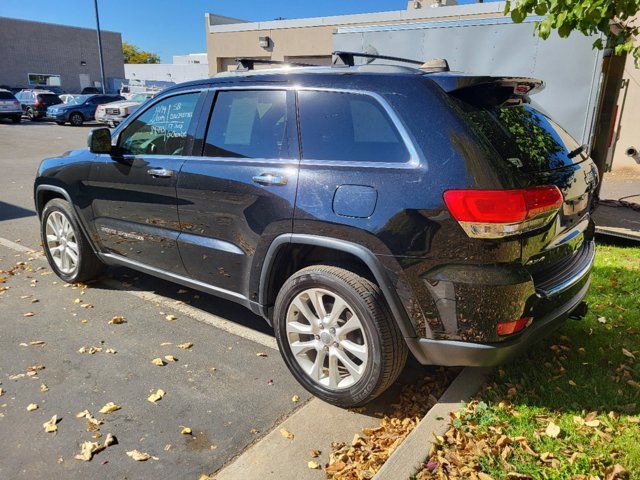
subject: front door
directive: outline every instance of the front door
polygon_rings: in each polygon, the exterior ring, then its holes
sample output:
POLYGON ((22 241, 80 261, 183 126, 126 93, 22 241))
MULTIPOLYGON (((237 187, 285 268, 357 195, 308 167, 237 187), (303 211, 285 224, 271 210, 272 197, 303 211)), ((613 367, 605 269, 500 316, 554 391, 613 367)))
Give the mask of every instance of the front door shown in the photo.
POLYGON ((191 92, 163 98, 150 106, 120 132, 114 155, 104 155, 91 176, 90 186, 95 224, 102 248, 111 254, 176 274, 183 274, 184 270, 177 248, 176 240, 180 231, 176 195, 176 181, 181 167, 186 160, 193 143, 194 115, 201 92, 191 92))
POLYGON ((210 96, 212 105, 207 130, 198 133, 198 139, 202 139, 202 155, 188 158, 182 167, 177 186, 178 207, 182 230, 178 242, 181 255, 189 276, 212 286, 222 295, 247 297, 256 301, 255 292, 250 292, 249 283, 254 257, 262 258, 274 238, 283 233, 291 232, 298 174, 298 153, 295 120, 295 101, 293 93, 284 90, 236 90, 220 91, 210 96))

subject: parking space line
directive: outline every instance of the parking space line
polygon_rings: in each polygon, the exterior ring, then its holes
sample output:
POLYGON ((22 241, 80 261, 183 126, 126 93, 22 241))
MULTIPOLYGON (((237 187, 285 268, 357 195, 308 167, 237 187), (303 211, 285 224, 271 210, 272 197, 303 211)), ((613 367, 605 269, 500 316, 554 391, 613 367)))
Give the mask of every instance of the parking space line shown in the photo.
MULTIPOLYGON (((175 300, 163 296, 149 291, 139 290, 132 290, 124 288, 119 281, 111 279, 103 279, 102 283, 113 289, 127 293, 143 300, 161 305, 165 308, 170 308, 179 312, 195 320, 212 326, 218 329, 272 349, 278 350, 277 343, 275 338, 247 327, 240 325, 216 315, 206 312, 185 303, 175 303, 175 300)), ((0 237, 0 245, 21 253, 32 254, 36 260, 41 260, 46 261, 44 254, 37 249, 29 248, 7 239, 0 237)))

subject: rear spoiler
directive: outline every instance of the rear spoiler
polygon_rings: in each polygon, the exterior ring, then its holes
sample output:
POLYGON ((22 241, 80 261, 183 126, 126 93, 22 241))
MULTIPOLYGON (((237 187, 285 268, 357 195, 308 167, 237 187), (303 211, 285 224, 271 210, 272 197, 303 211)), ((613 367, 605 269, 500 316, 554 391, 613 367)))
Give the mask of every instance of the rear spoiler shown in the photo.
POLYGON ((529 103, 529 95, 541 91, 544 87, 543 81, 534 78, 524 77, 505 77, 475 76, 460 74, 431 74, 427 77, 436 83, 446 92, 467 103, 480 107, 488 108, 516 106, 529 103))

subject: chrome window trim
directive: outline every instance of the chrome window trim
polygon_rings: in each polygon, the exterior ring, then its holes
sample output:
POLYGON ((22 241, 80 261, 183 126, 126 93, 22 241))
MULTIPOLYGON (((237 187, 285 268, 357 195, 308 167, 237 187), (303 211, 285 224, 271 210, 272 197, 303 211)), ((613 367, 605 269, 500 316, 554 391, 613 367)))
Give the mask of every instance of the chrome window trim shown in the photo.
MULTIPOLYGON (((352 161, 305 159, 296 160, 295 164, 301 166, 320 166, 354 168, 417 169, 420 165, 420 156, 407 130, 396 113, 386 100, 378 93, 366 90, 360 90, 324 87, 307 87, 287 85, 220 85, 206 88, 206 90, 217 92, 218 91, 243 90, 247 91, 264 90, 309 91, 355 94, 369 96, 379 103, 387 114, 400 136, 409 154, 409 160, 405 162, 364 161, 352 161)), ((218 161, 230 161, 235 162, 244 161, 249 162, 279 164, 285 162, 290 163, 295 159, 240 159, 228 157, 212 157, 198 156, 198 158, 214 159, 218 161)))

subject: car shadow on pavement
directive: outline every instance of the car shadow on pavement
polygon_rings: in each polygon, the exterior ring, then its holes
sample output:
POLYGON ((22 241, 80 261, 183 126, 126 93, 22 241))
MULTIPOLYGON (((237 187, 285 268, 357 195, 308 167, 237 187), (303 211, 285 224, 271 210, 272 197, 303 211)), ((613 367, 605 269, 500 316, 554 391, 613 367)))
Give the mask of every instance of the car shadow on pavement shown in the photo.
POLYGON ((10 220, 20 218, 35 216, 36 212, 32 210, 26 209, 15 205, 0 201, 0 221, 10 220))

